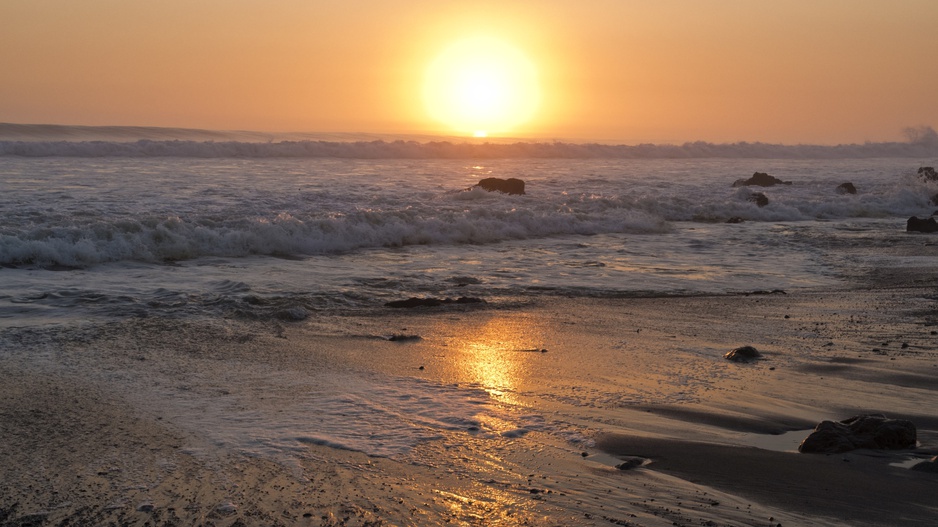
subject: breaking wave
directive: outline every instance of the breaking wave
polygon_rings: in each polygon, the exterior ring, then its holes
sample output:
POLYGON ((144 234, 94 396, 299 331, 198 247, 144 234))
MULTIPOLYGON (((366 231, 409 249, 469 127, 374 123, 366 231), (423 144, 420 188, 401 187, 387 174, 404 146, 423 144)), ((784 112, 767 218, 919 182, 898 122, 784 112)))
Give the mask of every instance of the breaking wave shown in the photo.
POLYGON ((102 218, 82 224, 72 223, 54 226, 44 225, 0 234, 0 265, 15 266, 32 264, 77 267, 112 261, 177 261, 207 256, 238 257, 254 255, 278 256, 335 254, 371 248, 445 244, 481 244, 507 240, 575 233, 631 232, 638 233, 663 232, 669 229, 662 220, 639 212, 620 210, 588 217, 519 210, 495 212, 481 210, 452 215, 424 216, 411 211, 363 212, 344 217, 301 217, 283 213, 271 219, 242 217, 219 221, 203 217, 102 218))

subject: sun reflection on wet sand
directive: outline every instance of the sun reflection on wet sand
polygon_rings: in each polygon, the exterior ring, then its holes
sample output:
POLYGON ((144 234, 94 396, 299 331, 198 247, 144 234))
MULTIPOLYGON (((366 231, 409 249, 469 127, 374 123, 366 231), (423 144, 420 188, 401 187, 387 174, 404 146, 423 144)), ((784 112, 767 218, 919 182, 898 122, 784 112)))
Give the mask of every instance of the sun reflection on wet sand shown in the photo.
POLYGON ((471 326, 461 328, 460 332, 450 337, 447 346, 457 351, 453 356, 453 365, 458 376, 467 382, 477 385, 489 393, 496 400, 510 404, 521 404, 517 397, 518 392, 526 382, 530 373, 526 365, 532 354, 542 354, 544 336, 537 323, 526 315, 509 314, 496 316, 471 326))

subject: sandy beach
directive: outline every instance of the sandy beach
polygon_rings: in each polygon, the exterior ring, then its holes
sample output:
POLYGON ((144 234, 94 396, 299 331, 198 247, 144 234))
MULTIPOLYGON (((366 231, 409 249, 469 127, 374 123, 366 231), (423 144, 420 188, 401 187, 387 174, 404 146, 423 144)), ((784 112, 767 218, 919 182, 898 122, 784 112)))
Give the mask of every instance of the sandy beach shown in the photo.
MULTIPOLYGON (((668 298, 575 299, 549 298, 522 304, 378 311, 368 316, 333 316, 292 323, 133 319, 48 334, 40 329, 6 331, 0 370, 0 482, 0 525, 635 525, 932 525, 938 514, 932 497, 935 475, 905 468, 938 453, 938 407, 934 403, 938 368, 934 276, 918 273, 881 277, 855 289, 668 298), (371 456, 300 436, 286 447, 262 432, 316 419, 316 411, 303 406, 296 379, 340 374, 365 378, 374 374, 482 395, 477 423, 459 425, 404 449, 388 446, 387 455, 371 456), (868 413, 909 419, 918 427, 918 449, 898 451, 859 450, 837 455, 798 454, 797 445, 819 421, 868 413), (722 354, 742 344, 756 346, 764 357, 751 363, 730 363, 722 354), (614 467, 629 458, 638 466, 625 471, 614 467)), ((421 405, 435 405, 432 398, 401 409, 403 419, 421 405)))
POLYGON ((938 1, 848 2, 407 1, 51 2, 0 0, 0 527, 938 527, 938 79, 934 34, 938 1))

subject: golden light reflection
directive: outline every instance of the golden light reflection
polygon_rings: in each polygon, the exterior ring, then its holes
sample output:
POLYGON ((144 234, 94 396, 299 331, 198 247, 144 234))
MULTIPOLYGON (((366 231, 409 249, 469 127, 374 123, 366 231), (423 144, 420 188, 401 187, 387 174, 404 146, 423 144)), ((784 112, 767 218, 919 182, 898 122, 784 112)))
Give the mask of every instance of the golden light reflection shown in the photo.
POLYGON ((516 395, 522 388, 530 374, 528 363, 535 354, 540 355, 543 348, 543 337, 536 324, 529 315, 514 314, 492 318, 484 321, 479 325, 466 326, 462 333, 455 335, 449 346, 457 350, 455 366, 459 373, 459 377, 484 389, 493 397, 510 404, 521 404, 516 395))

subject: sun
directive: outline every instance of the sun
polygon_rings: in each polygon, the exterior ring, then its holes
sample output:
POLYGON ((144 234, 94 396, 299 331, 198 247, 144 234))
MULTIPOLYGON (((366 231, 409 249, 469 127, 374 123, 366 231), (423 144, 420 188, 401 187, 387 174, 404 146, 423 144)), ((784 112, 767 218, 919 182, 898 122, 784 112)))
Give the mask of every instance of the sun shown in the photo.
POLYGON ((536 68, 521 50, 502 40, 491 37, 473 37, 458 41, 443 50, 427 68, 423 88, 423 99, 430 116, 456 133, 482 137, 510 132, 533 117, 541 100, 536 68))

